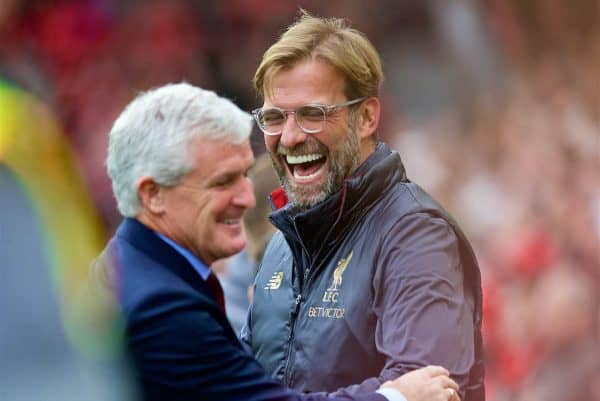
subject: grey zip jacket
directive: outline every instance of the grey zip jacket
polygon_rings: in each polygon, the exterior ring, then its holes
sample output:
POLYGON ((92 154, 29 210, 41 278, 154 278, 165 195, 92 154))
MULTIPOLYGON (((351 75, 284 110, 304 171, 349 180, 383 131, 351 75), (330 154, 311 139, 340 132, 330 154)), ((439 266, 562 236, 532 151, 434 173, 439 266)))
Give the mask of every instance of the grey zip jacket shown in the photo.
MULTIPOLYGON (((481 331, 482 297, 480 273, 475 256, 465 236, 450 216, 421 188, 408 180, 399 155, 380 142, 375 151, 344 184, 343 189, 309 210, 293 214, 290 204, 281 206, 269 218, 279 230, 268 245, 255 282, 254 298, 241 336, 268 372, 284 384, 300 391, 351 394, 374 391, 384 382, 395 378, 408 371, 430 364, 445 366, 461 387, 460 396, 463 401, 484 401, 484 375, 481 331)), ((282 193, 273 193, 271 200, 275 207, 282 193)))

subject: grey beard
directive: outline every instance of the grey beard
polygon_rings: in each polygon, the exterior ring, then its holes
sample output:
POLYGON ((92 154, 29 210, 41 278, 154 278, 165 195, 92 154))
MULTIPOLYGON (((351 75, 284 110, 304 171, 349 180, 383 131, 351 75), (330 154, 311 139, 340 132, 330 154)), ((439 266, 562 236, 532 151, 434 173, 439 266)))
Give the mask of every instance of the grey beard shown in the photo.
POLYGON ((294 189, 287 178, 285 166, 277 162, 272 159, 273 166, 278 174, 280 182, 292 206, 294 212, 298 212, 308 210, 326 199, 341 189, 346 178, 356 171, 360 162, 360 149, 357 135, 354 124, 351 123, 346 137, 340 148, 329 153, 330 170, 322 190, 313 195, 300 193, 298 188, 294 189))

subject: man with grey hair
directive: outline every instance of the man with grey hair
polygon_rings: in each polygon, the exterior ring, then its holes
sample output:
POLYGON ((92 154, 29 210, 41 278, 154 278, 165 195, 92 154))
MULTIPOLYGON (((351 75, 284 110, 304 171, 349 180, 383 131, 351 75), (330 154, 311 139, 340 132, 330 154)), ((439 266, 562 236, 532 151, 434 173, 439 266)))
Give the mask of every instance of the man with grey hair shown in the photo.
MULTIPOLYGON (((211 92, 183 83, 161 87, 137 97, 117 119, 110 133, 107 165, 119 209, 125 218, 95 266, 95 274, 113 289, 125 326, 127 348, 139 379, 142 395, 145 400, 327 400, 327 396, 320 394, 301 395, 283 387, 268 377, 255 359, 245 350, 227 321, 221 286, 209 268, 213 262, 241 251, 247 243, 242 223, 243 211, 256 205, 251 184, 247 174, 254 161, 249 141, 252 118, 229 101, 211 92)), ((447 400, 449 394, 458 388, 444 368, 432 366, 406 375, 384 385, 380 391, 338 398, 345 400, 386 400, 389 394, 403 394, 408 401, 447 400)))

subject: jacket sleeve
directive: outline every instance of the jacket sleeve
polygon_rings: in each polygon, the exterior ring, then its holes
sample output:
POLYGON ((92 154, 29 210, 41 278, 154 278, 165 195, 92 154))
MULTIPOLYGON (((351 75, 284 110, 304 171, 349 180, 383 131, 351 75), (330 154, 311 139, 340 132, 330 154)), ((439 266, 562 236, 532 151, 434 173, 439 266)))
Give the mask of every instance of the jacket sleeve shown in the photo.
MULTIPOLYGON (((240 347, 224 325, 229 323, 219 317, 220 312, 180 294, 163 294, 159 302, 166 306, 146 310, 142 319, 129 326, 129 348, 142 380, 145 400, 209 400, 230 401, 234 400, 255 401, 323 401, 331 399, 322 394, 302 395, 283 387, 268 377, 257 361, 240 347)), ((351 396, 339 400, 383 400, 379 394, 372 394, 367 397, 351 396)))
POLYGON ((379 353, 387 356, 384 368, 377 377, 369 378, 359 384, 338 390, 335 394, 354 394, 376 388, 382 383, 395 378, 408 371, 432 364, 443 366, 449 370, 453 379, 461 386, 461 399, 464 399, 464 388, 467 384, 470 369, 474 363, 475 357, 474 345, 473 296, 463 284, 463 268, 460 261, 458 240, 451 226, 444 220, 425 213, 417 213, 404 217, 396 223, 384 238, 374 262, 376 265, 372 285, 374 303, 373 307, 377 318, 375 333, 376 346, 379 353))

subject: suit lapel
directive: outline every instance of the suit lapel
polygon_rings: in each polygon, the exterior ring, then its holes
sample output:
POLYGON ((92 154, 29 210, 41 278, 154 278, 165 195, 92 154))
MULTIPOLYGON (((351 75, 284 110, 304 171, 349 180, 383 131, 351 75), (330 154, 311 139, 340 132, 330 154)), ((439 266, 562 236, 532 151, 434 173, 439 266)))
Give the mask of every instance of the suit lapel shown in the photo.
POLYGON ((208 286, 189 262, 178 252, 172 247, 160 238, 151 230, 135 219, 131 218, 126 218, 119 227, 116 236, 128 242, 148 256, 153 260, 160 264, 184 280, 191 286, 198 291, 205 292, 208 290, 208 286))
POLYGON ((151 230, 135 219, 126 217, 117 230, 116 237, 127 242, 148 256, 158 264, 169 270, 181 278, 189 285, 197 291, 208 296, 214 302, 217 312, 215 317, 222 325, 228 336, 244 349, 226 316, 222 311, 215 296, 209 286, 200 276, 190 263, 178 252, 160 238, 151 230))

